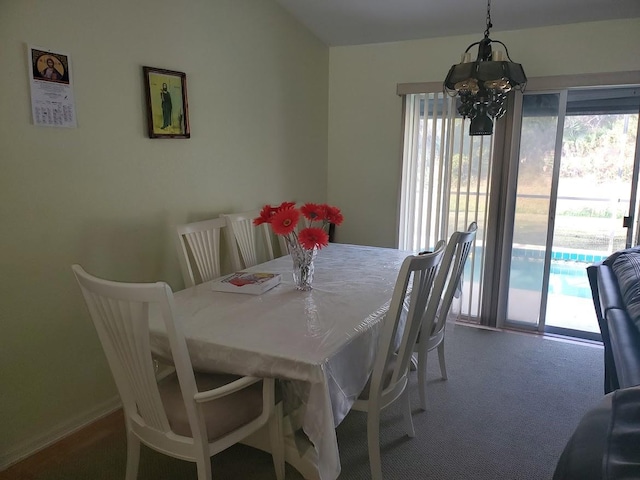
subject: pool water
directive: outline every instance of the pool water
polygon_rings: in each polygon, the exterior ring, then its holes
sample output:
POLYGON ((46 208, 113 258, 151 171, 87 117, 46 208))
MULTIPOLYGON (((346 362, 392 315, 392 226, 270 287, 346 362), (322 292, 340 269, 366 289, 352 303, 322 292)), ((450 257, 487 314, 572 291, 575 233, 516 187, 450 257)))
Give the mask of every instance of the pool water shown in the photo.
MULTIPOLYGON (((591 298, 591 292, 586 271, 586 267, 592 263, 569 262, 552 260, 550 269, 549 286, 549 293, 584 298, 591 298)), ((510 287, 527 290, 540 291, 542 286, 543 274, 543 259, 534 259, 512 258, 511 271, 510 287)))
MULTIPOLYGON (((550 269, 549 286, 549 293, 582 298, 591 298, 591 292, 586 271, 587 267, 595 262, 602 261, 608 255, 586 254, 562 251, 553 251, 550 269)), ((544 260, 544 250, 519 247, 513 249, 513 256, 511 262, 510 288, 541 292, 542 284, 544 260)), ((475 272, 479 272, 479 263, 481 252, 476 251, 475 259, 476 261, 475 272)), ((470 262, 468 262, 465 269, 465 275, 470 275, 470 262)))
MULTIPOLYGON (((576 258, 565 258, 554 251, 551 262, 545 325, 551 327, 599 334, 599 328, 593 307, 592 296, 586 270, 588 266, 604 259, 607 255, 594 255, 581 261, 576 258)), ((517 303, 510 306, 509 314, 512 321, 536 326, 538 322, 538 310, 543 281, 544 251, 534 249, 514 249, 514 255, 511 260, 510 283, 509 297, 514 299, 517 303)), ((481 262, 481 251, 475 250, 472 262, 467 262, 465 266, 465 279, 471 279, 471 269, 473 266, 474 282, 480 282, 481 262)))

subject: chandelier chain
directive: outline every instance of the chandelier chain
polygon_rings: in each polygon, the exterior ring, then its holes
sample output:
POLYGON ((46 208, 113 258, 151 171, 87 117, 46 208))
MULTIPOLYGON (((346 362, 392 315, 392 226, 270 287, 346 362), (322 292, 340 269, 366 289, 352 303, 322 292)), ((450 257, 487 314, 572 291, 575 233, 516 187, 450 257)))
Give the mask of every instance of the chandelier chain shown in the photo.
POLYGON ((493 26, 491 22, 491 18, 490 11, 491 0, 488 0, 487 9, 486 29, 484 33, 485 38, 489 38, 489 31, 493 26))

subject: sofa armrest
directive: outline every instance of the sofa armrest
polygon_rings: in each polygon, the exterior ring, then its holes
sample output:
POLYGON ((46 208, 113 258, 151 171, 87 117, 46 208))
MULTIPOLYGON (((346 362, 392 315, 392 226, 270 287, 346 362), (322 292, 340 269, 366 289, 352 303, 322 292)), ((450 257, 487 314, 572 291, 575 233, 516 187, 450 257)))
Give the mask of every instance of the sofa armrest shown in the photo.
POLYGON ((625 388, 640 385, 640 331, 633 323, 625 310, 621 309, 609 309, 606 314, 607 329, 608 329, 617 377, 620 388, 625 388))
POLYGON ((599 404, 584 415, 562 452, 554 471, 553 480, 603 480, 603 459, 607 451, 608 439, 612 406, 613 394, 607 394, 599 404))
POLYGON ((559 459, 552 480, 595 480, 636 479, 640 477, 640 419, 637 414, 640 404, 640 387, 616 390, 616 391, 605 396, 600 404, 586 413, 566 445, 559 459))
MULTIPOLYGON (((619 384, 615 369, 614 361, 611 349, 609 334, 601 303, 599 291, 598 277, 600 276, 599 272, 603 267, 603 263, 597 263, 589 266, 586 268, 596 315, 604 347, 604 393, 607 394, 619 388, 619 384)), ((610 274, 605 274, 609 282, 611 279, 610 274)), ((608 265, 607 267, 611 273, 611 269, 608 265)))
POLYGON ((605 317, 608 310, 612 308, 617 309, 625 309, 625 305, 619 288, 617 278, 612 268, 606 265, 602 265, 598 267, 597 277, 598 289, 603 318, 605 317))

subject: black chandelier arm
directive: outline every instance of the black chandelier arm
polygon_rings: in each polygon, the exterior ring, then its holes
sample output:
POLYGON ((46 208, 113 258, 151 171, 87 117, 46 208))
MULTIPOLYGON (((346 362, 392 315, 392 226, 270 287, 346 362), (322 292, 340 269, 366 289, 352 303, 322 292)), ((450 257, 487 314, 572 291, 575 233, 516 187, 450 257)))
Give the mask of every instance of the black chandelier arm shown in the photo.
POLYGON ((495 43, 499 44, 503 46, 505 50, 505 53, 509 61, 513 62, 514 61, 510 58, 507 46, 502 42, 497 40, 492 40, 493 43, 495 43))
POLYGON ((482 42, 480 41, 473 43, 467 47, 467 48, 464 53, 468 53, 471 48, 475 46, 480 44, 482 42))

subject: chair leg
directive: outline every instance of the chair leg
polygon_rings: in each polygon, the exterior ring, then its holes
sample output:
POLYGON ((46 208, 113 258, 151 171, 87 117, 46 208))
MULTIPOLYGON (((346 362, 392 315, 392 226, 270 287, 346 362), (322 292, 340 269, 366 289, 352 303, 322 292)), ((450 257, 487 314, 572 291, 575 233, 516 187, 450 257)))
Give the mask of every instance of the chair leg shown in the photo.
POLYGON ((282 403, 278 403, 275 407, 275 410, 268 423, 268 427, 271 451, 277 480, 284 480, 285 476, 285 460, 283 428, 283 408, 282 403))
POLYGON ((197 471, 197 476, 198 480, 212 480, 211 458, 208 455, 204 454, 202 455, 198 455, 198 458, 196 459, 197 471))
POLYGON ((403 399, 402 400, 405 404, 404 412, 403 413, 405 425, 405 429, 408 436, 412 438, 415 437, 415 433, 414 426, 412 420, 412 411, 409 392, 409 388, 406 387, 402 395, 403 399))
POLYGON ((427 351, 426 346, 418 346, 418 381, 420 401, 420 405, 422 410, 427 410, 427 400, 426 395, 427 387, 426 383, 427 369, 427 351))
POLYGON ((376 408, 375 410, 367 412, 367 428, 368 446, 370 466, 372 476, 372 480, 382 480, 381 460, 379 438, 380 411, 376 408))
POLYGON ((125 480, 136 480, 138 472, 140 455, 140 441, 138 437, 130 431, 127 431, 127 458, 125 480))
POLYGON ((442 378, 447 381, 447 376, 445 358, 445 348, 444 339, 442 339, 441 343, 437 346, 439 362, 442 378))

